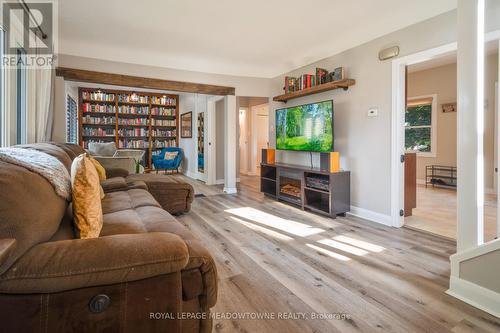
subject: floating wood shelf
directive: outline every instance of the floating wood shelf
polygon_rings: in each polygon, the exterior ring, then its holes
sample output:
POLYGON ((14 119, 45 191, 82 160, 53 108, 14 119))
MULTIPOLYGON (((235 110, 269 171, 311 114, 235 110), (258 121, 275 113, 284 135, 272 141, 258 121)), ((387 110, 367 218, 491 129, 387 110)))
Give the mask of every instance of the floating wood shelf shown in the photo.
POLYGON ((330 82, 315 86, 311 88, 307 88, 302 90, 293 92, 286 94, 280 95, 273 98, 274 101, 287 102, 288 100, 306 96, 331 90, 338 89, 343 88, 341 89, 347 90, 349 86, 355 85, 355 79, 345 79, 337 81, 330 82))

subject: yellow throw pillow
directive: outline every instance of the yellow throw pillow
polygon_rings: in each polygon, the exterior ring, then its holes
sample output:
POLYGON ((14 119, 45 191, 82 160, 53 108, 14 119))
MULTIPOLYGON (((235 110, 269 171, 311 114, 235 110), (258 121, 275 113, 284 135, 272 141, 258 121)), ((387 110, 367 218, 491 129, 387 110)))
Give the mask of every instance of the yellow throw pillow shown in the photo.
POLYGON ((106 180, 106 173, 105 169, 101 164, 101 163, 94 158, 90 156, 89 157, 91 161, 94 165, 99 176, 99 180, 101 181, 106 180))
POLYGON ((166 160, 172 160, 176 158, 178 154, 178 152, 166 152, 164 158, 166 160))
POLYGON ((85 154, 81 154, 73 160, 71 168, 72 197, 73 203, 73 215, 76 227, 80 238, 85 239, 98 237, 102 228, 103 222, 103 216, 101 202, 101 188, 98 173, 94 165, 89 158, 85 154))

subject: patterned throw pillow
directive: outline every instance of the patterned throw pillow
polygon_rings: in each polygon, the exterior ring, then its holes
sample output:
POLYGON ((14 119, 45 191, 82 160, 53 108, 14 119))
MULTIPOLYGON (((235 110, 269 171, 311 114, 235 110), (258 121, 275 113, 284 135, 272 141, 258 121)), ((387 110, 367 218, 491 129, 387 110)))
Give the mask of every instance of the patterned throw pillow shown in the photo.
POLYGON ((101 201, 101 188, 97 171, 94 165, 89 158, 85 154, 81 154, 73 160, 71 168, 72 199, 73 201, 73 215, 76 229, 81 239, 98 238, 103 224, 103 217, 101 201))
POLYGON ((165 155, 164 159, 167 160, 173 160, 177 157, 178 153, 179 152, 166 152, 165 155))

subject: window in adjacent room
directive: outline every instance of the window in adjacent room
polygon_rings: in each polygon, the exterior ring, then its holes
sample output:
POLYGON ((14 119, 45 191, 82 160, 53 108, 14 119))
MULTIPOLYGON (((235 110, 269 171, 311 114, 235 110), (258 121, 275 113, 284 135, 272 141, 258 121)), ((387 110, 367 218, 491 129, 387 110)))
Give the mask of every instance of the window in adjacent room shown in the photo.
POLYGON ((408 99, 405 117, 405 148, 407 152, 416 152, 418 155, 423 156, 434 157, 436 153, 436 99, 434 95, 432 96, 426 96, 408 99))
POLYGON ((17 144, 23 144, 27 143, 27 72, 25 64, 26 62, 26 52, 21 48, 17 48, 17 58, 16 81, 16 125, 16 138, 17 144))
POLYGON ((77 106, 76 102, 72 97, 68 95, 67 98, 67 103, 66 122, 67 130, 66 141, 70 143, 78 143, 78 133, 77 106))
MULTIPOLYGON (((3 61, 0 61, 0 147, 7 145, 5 141, 6 140, 5 136, 7 131, 6 126, 6 73, 5 69, 3 65, 3 61)), ((0 26, 0 59, 3 59, 4 54, 5 50, 5 32, 0 26)))

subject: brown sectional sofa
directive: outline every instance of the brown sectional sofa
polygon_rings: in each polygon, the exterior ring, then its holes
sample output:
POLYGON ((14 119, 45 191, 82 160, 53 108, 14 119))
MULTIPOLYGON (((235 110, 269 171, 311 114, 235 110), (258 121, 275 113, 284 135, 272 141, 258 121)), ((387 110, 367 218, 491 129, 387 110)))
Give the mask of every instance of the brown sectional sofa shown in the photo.
MULTIPOLYGON (((72 222, 71 204, 56 195, 54 189, 44 178, 21 167, 0 161, 0 330, 8 332, 67 332, 71 331, 92 332, 104 331, 121 332, 211 332, 210 308, 215 305, 217 297, 217 271, 211 255, 189 231, 161 206, 146 189, 147 180, 128 179, 127 188, 115 189, 108 192, 102 202, 104 222, 100 237, 95 239, 75 239, 72 222)), ((81 148, 62 144, 36 144, 23 147, 40 150, 58 158, 68 169, 81 148)))

